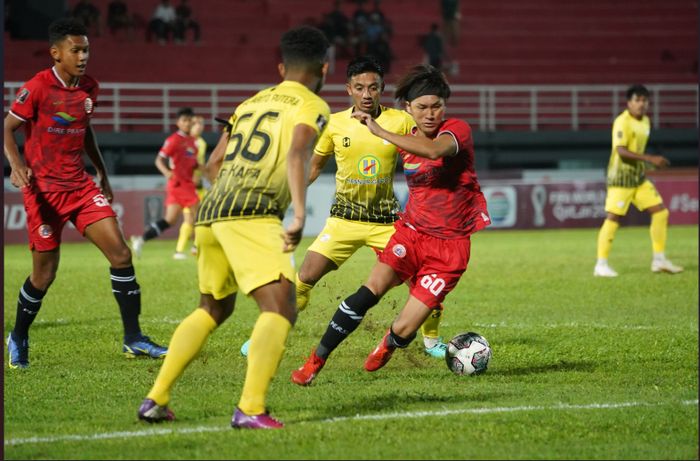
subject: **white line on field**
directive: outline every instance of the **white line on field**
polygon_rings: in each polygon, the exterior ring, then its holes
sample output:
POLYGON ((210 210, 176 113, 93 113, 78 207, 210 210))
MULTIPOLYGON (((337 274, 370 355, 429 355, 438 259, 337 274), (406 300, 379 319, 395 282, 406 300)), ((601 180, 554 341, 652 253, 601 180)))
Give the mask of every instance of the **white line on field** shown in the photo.
MULTIPOLYGON (((460 414, 482 414, 512 412, 552 410, 587 410, 610 409, 645 406, 655 406, 675 403, 620 402, 622 403, 598 403, 574 405, 568 404, 560 404, 549 406, 527 406, 480 408, 470 408, 446 410, 372 414, 333 418, 317 421, 301 421, 296 424, 315 423, 331 423, 347 421, 374 420, 427 417, 460 414)), ((199 426, 195 427, 167 428, 152 428, 136 431, 126 431, 89 434, 69 434, 46 437, 13 438, 4 440, 5 447, 14 445, 78 441, 90 441, 110 439, 122 439, 173 434, 179 435, 197 433, 231 431, 229 426, 199 426)), ((693 400, 684 400, 677 403, 683 405, 698 405, 698 399, 693 400)))

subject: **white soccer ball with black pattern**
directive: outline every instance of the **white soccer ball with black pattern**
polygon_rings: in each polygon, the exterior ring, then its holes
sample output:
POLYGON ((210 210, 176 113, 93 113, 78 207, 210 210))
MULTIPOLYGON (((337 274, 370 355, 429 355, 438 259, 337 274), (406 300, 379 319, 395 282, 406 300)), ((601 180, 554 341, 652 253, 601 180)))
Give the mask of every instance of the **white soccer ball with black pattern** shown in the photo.
POLYGON ((477 333, 473 332, 462 333, 457 335, 448 342, 445 356, 448 368, 454 373, 458 375, 473 375, 482 373, 486 371, 490 360, 492 356, 492 351, 488 341, 484 337, 477 333))

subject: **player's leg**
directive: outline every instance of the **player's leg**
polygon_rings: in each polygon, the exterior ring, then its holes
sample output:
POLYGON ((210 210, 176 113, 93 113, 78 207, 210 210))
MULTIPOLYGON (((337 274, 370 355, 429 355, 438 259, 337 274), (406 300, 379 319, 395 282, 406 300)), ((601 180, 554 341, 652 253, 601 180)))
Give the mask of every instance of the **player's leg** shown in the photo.
POLYGON ((260 287, 252 291, 251 295, 259 306, 261 312, 257 319, 251 335, 246 375, 240 399, 232 417, 231 425, 236 428, 280 428, 284 425, 268 415, 266 407, 266 400, 270 383, 275 376, 284 352, 288 335, 296 320, 296 311, 294 299, 294 283, 281 275, 279 280, 260 287))
MULTIPOLYGON (((442 304, 439 304, 431 310, 431 314, 421 327, 425 351, 428 355, 438 358, 444 358, 447 346, 442 340, 439 334, 439 326, 442 318, 443 308, 442 304)), ((394 225, 384 225, 376 224, 371 227, 367 244, 379 254, 386 246, 394 232, 394 225)))
POLYGON ((196 213, 196 205, 189 206, 182 209, 183 217, 183 221, 180 227, 178 239, 176 246, 176 251, 172 258, 180 260, 186 259, 185 248, 194 230, 194 224, 196 213))
POLYGON ((159 236, 176 222, 179 216, 182 211, 182 207, 176 203, 172 203, 169 196, 166 201, 167 202, 165 216, 158 221, 149 223, 144 232, 141 236, 131 236, 131 243, 132 249, 137 258, 141 256, 143 246, 146 241, 153 239, 159 236))
POLYGON ((651 181, 647 180, 638 188, 632 203, 639 209, 648 212, 651 218, 650 226, 649 230, 651 239, 653 254, 651 270, 656 273, 664 272, 672 274, 682 272, 683 268, 674 264, 666 258, 665 253, 668 226, 669 212, 663 204, 662 198, 651 181))
POLYGON ((402 251, 382 253, 382 258, 400 268, 403 261, 413 256, 419 267, 413 272, 414 276, 407 278, 408 268, 412 267, 410 260, 405 263, 403 279, 410 280, 410 295, 407 303, 380 343, 368 357, 364 368, 369 371, 375 371, 387 363, 395 349, 405 347, 414 339, 416 332, 430 315, 432 310, 429 306, 441 305, 446 296, 457 285, 469 262, 471 245, 470 239, 444 240, 413 232, 411 241, 405 238, 402 251))
POLYGON ((81 212, 75 222, 76 228, 104 254, 110 265, 110 277, 113 294, 119 306, 124 332, 123 352, 129 357, 146 356, 153 358, 160 358, 166 355, 168 349, 159 345, 142 333, 139 321, 139 316, 141 312, 141 296, 140 287, 137 281, 130 251, 125 241, 115 217, 111 216, 104 217, 102 213, 108 210, 93 209, 90 205, 81 212), (99 220, 91 222, 94 218, 99 220))
POLYGON ((597 257, 596 264, 594 268, 594 276, 605 277, 615 277, 619 274, 609 266, 608 260, 614 238, 618 228, 621 217, 626 215, 633 198, 635 188, 608 187, 605 205, 606 217, 599 231, 597 241, 597 257))
POLYGON ((32 271, 30 275, 25 281, 19 292, 16 313, 15 324, 7 339, 9 359, 8 363, 10 368, 27 368, 29 364, 29 328, 38 314, 44 297, 48 289, 55 279, 60 259, 60 251, 58 247, 49 251, 32 250, 32 271))
POLYGON ((201 253, 198 259, 198 275, 200 295, 200 305, 178 325, 169 343, 169 350, 153 386, 138 411, 139 418, 149 422, 157 422, 174 419, 172 412, 167 408, 172 388, 185 369, 202 349, 211 333, 233 313, 235 302, 237 287, 228 259, 209 226, 198 226, 195 232, 195 241, 201 253))
POLYGON ((342 301, 333 316, 317 347, 312 351, 311 355, 301 367, 292 372, 291 379, 294 383, 302 386, 309 385, 324 366, 329 356, 351 333, 357 329, 368 310, 378 303, 382 296, 393 287, 400 285, 402 281, 392 267, 382 262, 377 262, 372 271, 367 282, 354 293, 342 301))
POLYGON ((390 359, 395 349, 400 348, 406 348, 413 340, 416 336, 416 332, 428 317, 430 316, 431 310, 426 304, 411 294, 406 304, 380 342, 368 356, 365 362, 364 366, 367 371, 375 371, 384 366, 390 359))
POLYGON ((368 229, 368 225, 364 223, 358 223, 331 217, 326 220, 325 226, 308 249, 303 262, 296 276, 295 282, 296 290, 296 307, 300 311, 305 309, 309 301, 311 290, 327 273, 337 269, 362 246, 366 244, 368 229))
POLYGON ((284 231, 280 219, 269 218, 212 223, 212 230, 226 253, 241 292, 253 296, 261 311, 251 335, 246 376, 240 400, 234 412, 231 425, 236 428, 279 428, 283 425, 267 414, 265 404, 270 382, 275 375, 284 351, 286 339, 296 319, 293 256, 291 252, 282 252, 282 236, 284 231))

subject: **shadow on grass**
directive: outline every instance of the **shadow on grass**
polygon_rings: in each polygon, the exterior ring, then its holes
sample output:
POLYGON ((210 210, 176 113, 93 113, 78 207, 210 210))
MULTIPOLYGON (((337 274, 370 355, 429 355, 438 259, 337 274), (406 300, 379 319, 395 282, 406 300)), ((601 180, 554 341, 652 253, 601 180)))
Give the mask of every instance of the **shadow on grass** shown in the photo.
MULTIPOLYGON (((409 393, 394 390, 383 394, 372 396, 355 402, 321 409, 313 416, 298 419, 293 422, 318 422, 336 418, 351 418, 358 415, 372 415, 383 413, 405 412, 411 408, 413 412, 428 411, 436 412, 447 408, 460 407, 472 403, 482 405, 486 401, 495 401, 504 397, 505 393, 474 393, 467 396, 463 394, 437 394, 431 395, 419 392, 409 393), (424 410, 417 410, 415 406, 419 406, 424 410)), ((291 419, 286 420, 292 423, 291 419)))
POLYGON ((596 366, 594 362, 583 362, 585 361, 575 362, 562 361, 557 363, 547 364, 532 366, 512 368, 506 369, 488 370, 489 375, 514 376, 522 376, 526 375, 559 372, 567 372, 576 371, 591 372, 595 370, 596 366))

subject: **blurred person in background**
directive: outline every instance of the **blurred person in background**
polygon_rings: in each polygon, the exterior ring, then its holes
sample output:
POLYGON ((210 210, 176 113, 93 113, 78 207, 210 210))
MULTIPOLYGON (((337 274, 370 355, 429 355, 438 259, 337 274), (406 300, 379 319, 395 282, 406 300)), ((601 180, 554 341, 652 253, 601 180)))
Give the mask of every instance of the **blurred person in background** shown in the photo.
POLYGON ((652 249, 651 271, 656 273, 663 272, 674 274, 682 272, 683 268, 672 263, 665 255, 669 212, 654 185, 646 176, 647 162, 659 169, 667 168, 670 163, 664 156, 644 153, 650 133, 650 121, 647 115, 649 104, 649 90, 642 85, 636 84, 629 87, 626 94, 628 107, 614 121, 612 131, 612 149, 607 171, 607 194, 605 204, 606 217, 599 231, 597 243, 597 260, 594 270, 594 276, 603 277, 615 277, 619 274, 609 266, 608 259, 614 238, 622 217, 626 215, 632 203, 638 210, 648 212, 651 217, 650 230, 652 249))

